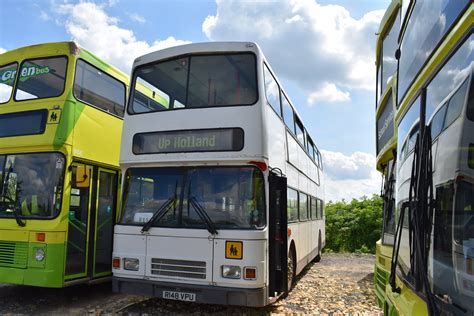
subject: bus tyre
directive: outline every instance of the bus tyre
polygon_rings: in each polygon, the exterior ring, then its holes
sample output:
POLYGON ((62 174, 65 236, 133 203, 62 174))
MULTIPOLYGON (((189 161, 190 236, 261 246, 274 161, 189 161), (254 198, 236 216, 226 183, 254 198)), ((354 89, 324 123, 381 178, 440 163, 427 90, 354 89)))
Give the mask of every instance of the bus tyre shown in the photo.
POLYGON ((295 274, 295 258, 294 253, 291 249, 288 255, 288 293, 291 291, 294 284, 295 274))
POLYGON ((313 262, 316 263, 320 262, 321 258, 321 232, 319 233, 318 246, 318 252, 317 256, 313 259, 313 262))

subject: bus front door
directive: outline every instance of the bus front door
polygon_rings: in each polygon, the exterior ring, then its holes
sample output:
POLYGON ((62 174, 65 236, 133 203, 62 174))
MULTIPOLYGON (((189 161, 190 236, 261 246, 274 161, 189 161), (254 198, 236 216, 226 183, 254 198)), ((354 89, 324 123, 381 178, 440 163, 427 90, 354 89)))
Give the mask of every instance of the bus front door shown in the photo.
POLYGON ((269 246, 269 293, 270 297, 276 298, 288 291, 288 285, 287 281, 288 275, 287 270, 287 178, 270 171, 269 180, 269 191, 270 195, 269 200, 269 238, 268 242, 269 246))
POLYGON ((112 170, 100 168, 95 166, 74 163, 72 167, 72 174, 69 211, 68 218, 68 233, 65 274, 65 281, 87 278, 91 279, 111 275, 111 257, 113 241, 113 226, 115 222, 115 214, 117 199, 117 172, 112 170))

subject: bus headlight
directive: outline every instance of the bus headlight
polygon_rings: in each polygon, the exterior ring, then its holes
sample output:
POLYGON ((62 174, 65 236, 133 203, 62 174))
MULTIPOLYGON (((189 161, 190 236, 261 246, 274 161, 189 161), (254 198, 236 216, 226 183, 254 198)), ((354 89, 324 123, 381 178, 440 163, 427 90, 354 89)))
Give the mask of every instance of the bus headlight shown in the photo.
POLYGON ((138 271, 139 269, 139 259, 133 258, 124 258, 124 268, 125 270, 138 271))
POLYGON ((38 249, 36 249, 35 256, 36 261, 40 262, 44 260, 45 254, 45 253, 44 249, 40 248, 38 249))
POLYGON ((241 277, 241 270, 240 266, 227 265, 223 265, 222 268, 222 276, 223 278, 240 279, 241 277))

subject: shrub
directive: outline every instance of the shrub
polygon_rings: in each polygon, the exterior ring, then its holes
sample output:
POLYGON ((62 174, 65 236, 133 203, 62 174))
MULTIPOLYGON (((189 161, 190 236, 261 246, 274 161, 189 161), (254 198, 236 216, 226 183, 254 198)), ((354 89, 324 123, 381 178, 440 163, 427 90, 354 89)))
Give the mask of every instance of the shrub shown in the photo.
POLYGON ((375 253, 375 243, 381 237, 383 200, 379 195, 373 195, 372 198, 363 197, 360 199, 354 199, 349 203, 344 200, 336 202, 330 201, 326 206, 326 248, 336 252, 346 252, 375 253))

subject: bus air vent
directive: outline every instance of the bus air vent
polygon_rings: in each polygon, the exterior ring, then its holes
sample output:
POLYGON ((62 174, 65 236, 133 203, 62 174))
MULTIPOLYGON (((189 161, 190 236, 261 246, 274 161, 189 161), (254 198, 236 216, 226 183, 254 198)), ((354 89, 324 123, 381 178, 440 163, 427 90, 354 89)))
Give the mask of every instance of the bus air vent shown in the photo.
POLYGON ((4 266, 18 268, 26 268, 27 264, 28 254, 28 244, 23 242, 0 241, 0 266, 4 266))
POLYGON ((155 258, 151 258, 151 274, 161 276, 181 278, 202 279, 206 279, 206 262, 197 261, 179 260, 167 259, 155 258))

